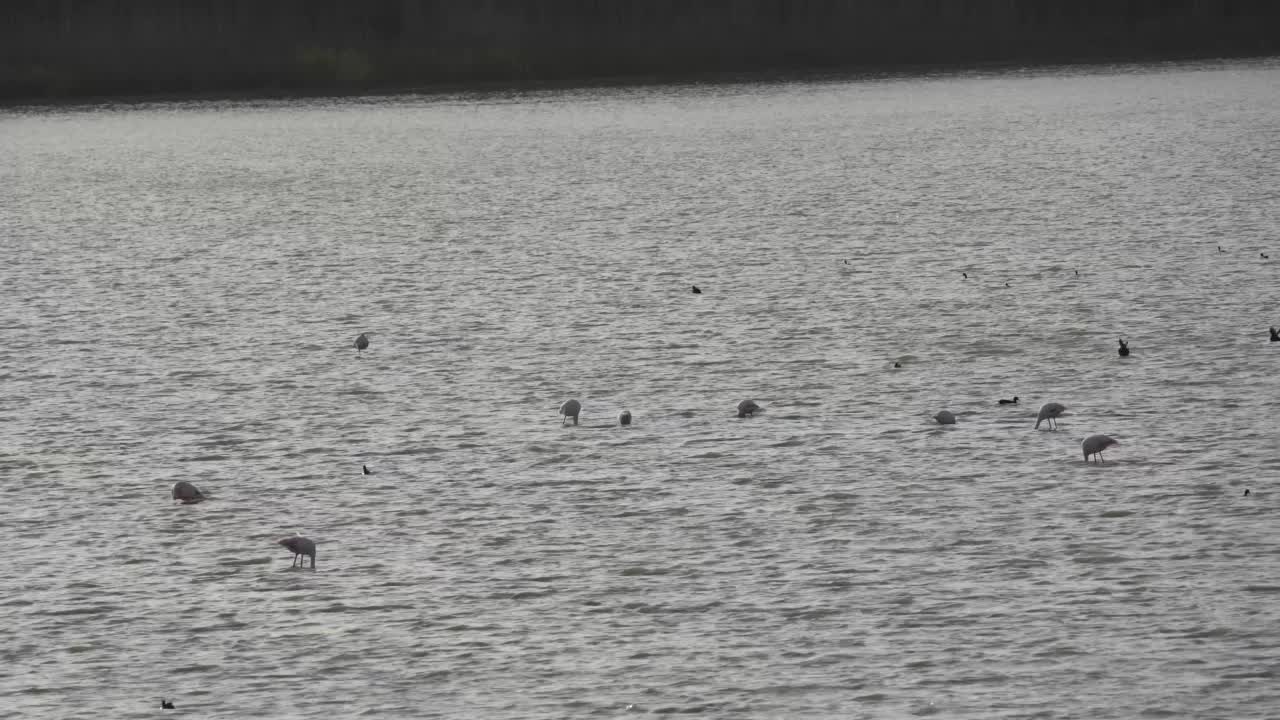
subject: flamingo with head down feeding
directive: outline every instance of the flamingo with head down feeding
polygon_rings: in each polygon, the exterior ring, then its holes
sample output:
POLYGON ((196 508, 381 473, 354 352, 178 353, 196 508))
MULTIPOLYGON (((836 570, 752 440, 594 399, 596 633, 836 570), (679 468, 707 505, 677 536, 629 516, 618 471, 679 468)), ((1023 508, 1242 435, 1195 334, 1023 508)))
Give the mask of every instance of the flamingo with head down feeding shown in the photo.
POLYGON ((1057 426, 1057 418, 1061 416, 1067 408, 1063 405, 1058 403, 1048 403, 1041 406, 1038 413, 1035 429, 1038 429, 1042 422, 1047 422, 1050 430, 1055 430, 1057 426))
POLYGON ((1099 434, 1090 436, 1084 439, 1082 443, 1082 449, 1086 463, 1092 455, 1096 455, 1099 463, 1103 462, 1103 458, 1102 451, 1112 446, 1119 445, 1119 441, 1106 435, 1099 434))
POLYGON ((298 535, 277 539, 277 544, 285 547, 294 553, 293 562, 291 565, 296 564, 300 567, 304 567, 305 557, 310 557, 311 561, 310 569, 315 570, 316 552, 316 545, 314 541, 308 538, 298 535))

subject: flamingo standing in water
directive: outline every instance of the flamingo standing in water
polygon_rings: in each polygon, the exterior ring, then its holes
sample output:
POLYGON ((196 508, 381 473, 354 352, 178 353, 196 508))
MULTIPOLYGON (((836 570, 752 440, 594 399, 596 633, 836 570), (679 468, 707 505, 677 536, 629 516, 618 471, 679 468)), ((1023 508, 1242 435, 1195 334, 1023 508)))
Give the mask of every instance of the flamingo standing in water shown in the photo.
POLYGON ((1090 436, 1084 439, 1082 443, 1082 448, 1085 460, 1088 461, 1091 455, 1096 455, 1099 463, 1103 462, 1103 457, 1102 452, 1109 447, 1121 444, 1116 440, 1106 435, 1099 434, 1090 436))
POLYGON ((1064 405, 1057 403, 1048 403, 1042 405, 1038 413, 1035 429, 1039 428, 1041 422, 1047 422, 1050 430, 1055 430, 1057 426, 1056 420, 1067 409, 1064 405))
POLYGON ((311 561, 311 569, 315 570, 316 550, 316 545, 314 541, 308 538, 297 535, 279 539, 276 543, 285 547, 294 553, 293 562, 291 565, 296 564, 300 567, 304 567, 305 557, 310 557, 311 561))
POLYGON ((559 413, 562 417, 562 426, 568 418, 572 417, 574 424, 577 425, 581 408, 581 403, 575 399, 570 399, 563 402, 559 408, 559 413))

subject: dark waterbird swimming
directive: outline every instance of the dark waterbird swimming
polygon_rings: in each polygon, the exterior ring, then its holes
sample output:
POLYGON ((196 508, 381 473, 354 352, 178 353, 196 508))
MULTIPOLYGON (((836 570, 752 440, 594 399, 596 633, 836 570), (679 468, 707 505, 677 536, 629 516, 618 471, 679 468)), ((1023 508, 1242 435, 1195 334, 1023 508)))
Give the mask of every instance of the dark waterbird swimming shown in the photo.
POLYGON ((362 465, 362 474, 365 475, 369 475, 373 473, 367 468, 367 465, 362 465))
POLYGON ((695 294, 700 294, 702 293, 701 289, 698 286, 694 285, 692 287, 692 293, 695 294))
POLYGON ((1018 404, 1019 400, 1018 396, 1014 396, 1011 400, 1009 399, 1002 399, 998 400, 998 404, 1004 405, 1013 404, 1018 404))
POLYGON ((369 340, 366 333, 362 333, 354 340, 354 345, 358 352, 358 354, 369 346, 369 340))
POLYGON ((175 705, 171 702, 170 702, 163 698, 160 699, 162 709, 175 709, 175 705))
POLYGON ((1271 342, 1276 342, 1280 341, 1280 331, 1278 331, 1276 327, 1270 327, 1269 329, 1271 342))
POLYGON ((1260 257, 1263 259, 1269 259, 1269 255, 1268 255, 1264 253, 1260 253, 1260 257))
POLYGON ((1119 339, 1119 343, 1118 354, 1122 357, 1126 357, 1130 355, 1130 351, 1127 343, 1124 339, 1119 339))

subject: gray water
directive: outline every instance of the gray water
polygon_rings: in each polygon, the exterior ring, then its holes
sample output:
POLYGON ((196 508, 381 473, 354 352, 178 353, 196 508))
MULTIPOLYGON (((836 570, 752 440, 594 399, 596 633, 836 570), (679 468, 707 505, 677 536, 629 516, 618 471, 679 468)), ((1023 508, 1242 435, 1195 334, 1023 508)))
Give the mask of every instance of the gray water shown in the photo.
POLYGON ((1280 324, 1280 60, 953 74, 815 82, 601 89, 520 94, 14 108, 0 112, 0 548, 0 717, 153 718, 167 696, 185 718, 433 717, 502 719, 684 715, 723 718, 1265 718, 1280 709, 1280 560, 1276 546, 1280 343, 1268 343, 1267 326, 1280 324), (274 540, 297 531, 318 541, 317 571, 296 569, 274 540), (1120 440, 1101 464, 1084 462, 1080 439, 1099 432, 1120 440), (1037 407, 1052 400, 1070 407, 1057 432, 1033 429, 1037 407), (168 487, 189 479, 213 497, 200 505, 174 505, 168 487), (556 407, 571 396, 583 402, 581 425, 561 424, 556 407), (753 419, 734 416, 745 397, 765 408, 753 419), (930 417, 946 408, 960 421, 942 429, 930 417), (372 332, 369 351, 351 347, 357 333, 372 332))

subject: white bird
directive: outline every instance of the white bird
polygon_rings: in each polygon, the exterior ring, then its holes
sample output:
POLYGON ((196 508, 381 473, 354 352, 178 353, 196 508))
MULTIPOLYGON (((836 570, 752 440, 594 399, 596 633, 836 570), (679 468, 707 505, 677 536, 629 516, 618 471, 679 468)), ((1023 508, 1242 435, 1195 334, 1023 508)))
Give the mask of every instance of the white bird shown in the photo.
POLYGON ((939 424, 948 425, 956 424, 956 418, 954 414, 949 411, 943 410, 938 413, 933 417, 939 424))
POLYGON ((632 420, 632 416, 629 410, 623 410, 618 417, 619 424, 623 426, 630 425, 632 420))
POLYGON ((311 569, 315 570, 316 546, 314 541, 308 538, 297 535, 279 539, 276 543, 285 547, 294 553, 293 563, 290 565, 296 564, 300 567, 305 567, 303 557, 310 557, 311 561, 311 569))
POLYGON ((760 406, 752 400, 748 399, 740 402, 737 407, 738 417, 741 418, 750 417, 754 417, 754 412, 760 411, 760 406))
POLYGON ((358 352, 358 354, 369 346, 369 340, 366 333, 362 333, 354 340, 354 345, 358 352))
POLYGON ((1048 403, 1041 406, 1038 413, 1035 429, 1039 428, 1041 422, 1047 422, 1050 430, 1056 429, 1057 425, 1056 419, 1067 409, 1064 405, 1057 403, 1048 403))
POLYGON ((581 408, 581 403, 575 399, 570 399, 563 402, 559 407, 559 413, 562 417, 562 426, 568 418, 572 417, 575 425, 577 425, 581 408))
POLYGON ((1085 460, 1088 461, 1091 455, 1096 455, 1099 462, 1103 462, 1102 451, 1109 447, 1121 444, 1116 440, 1106 435, 1099 434, 1090 436, 1084 439, 1082 443, 1082 448, 1085 460))
POLYGON ((179 501, 183 504, 192 504, 200 502, 206 498, 195 485, 187 481, 179 481, 172 486, 171 494, 174 501, 179 501))

